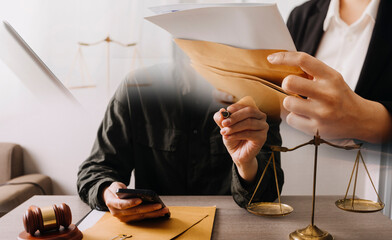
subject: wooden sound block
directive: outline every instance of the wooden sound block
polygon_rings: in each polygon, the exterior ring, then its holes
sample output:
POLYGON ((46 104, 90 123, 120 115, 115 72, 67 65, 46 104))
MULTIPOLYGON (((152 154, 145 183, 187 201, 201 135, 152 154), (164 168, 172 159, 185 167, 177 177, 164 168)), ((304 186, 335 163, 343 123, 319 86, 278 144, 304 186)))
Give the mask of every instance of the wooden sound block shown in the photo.
POLYGON ((81 232, 74 224, 70 224, 68 228, 60 227, 60 229, 47 232, 41 233, 38 231, 33 235, 31 235, 25 231, 21 232, 18 237, 18 240, 57 240, 62 239, 77 240, 81 240, 83 236, 81 232))

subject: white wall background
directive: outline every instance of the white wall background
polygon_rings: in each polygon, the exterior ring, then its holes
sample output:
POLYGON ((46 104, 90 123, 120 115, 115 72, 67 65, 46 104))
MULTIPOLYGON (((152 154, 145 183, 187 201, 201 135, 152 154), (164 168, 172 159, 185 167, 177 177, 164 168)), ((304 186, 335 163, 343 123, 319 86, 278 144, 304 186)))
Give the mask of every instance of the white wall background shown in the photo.
MULTIPOLYGON (((76 194, 76 175, 79 164, 88 156, 95 138, 96 131, 104 113, 108 99, 125 74, 131 70, 132 57, 136 48, 141 55, 134 67, 144 66, 169 61, 172 57, 172 46, 170 35, 142 19, 150 13, 147 7, 178 2, 197 2, 197 1, 155 0, 82 0, 0 0, 0 17, 10 22, 26 41, 62 81, 70 86, 81 80, 79 65, 73 66, 77 54, 79 41, 91 43, 103 39, 109 34, 111 38, 124 43, 137 42, 137 47, 127 49, 111 44, 110 94, 107 89, 106 48, 104 43, 99 45, 82 49, 91 78, 96 87, 70 90, 84 107, 83 113, 70 109, 59 108, 55 109, 49 108, 44 104, 37 102, 36 98, 8 68, 0 59, 0 141, 20 143, 25 149, 25 173, 39 172, 49 175, 54 182, 54 194, 76 194)), ((320 146, 317 194, 329 194, 344 195, 354 162, 356 153, 342 150, 335 150, 327 146, 320 146)), ((285 171, 286 181, 283 194, 290 195, 312 194, 313 148, 309 146, 294 152, 282 154, 282 163, 285 171)), ((282 129, 283 145, 290 148, 311 138, 283 124, 282 129)), ((379 153, 375 151, 366 151, 364 155, 376 186, 378 186, 379 164, 379 153)), ((301 4, 304 0, 280 0, 276 1, 246 1, 250 2, 277 2, 283 18, 287 19, 289 13, 294 6, 301 4)), ((362 171, 358 185, 358 196, 376 199, 370 184, 362 171)), ((229 2, 227 1, 198 1, 200 2, 229 2)))
POLYGON ((78 50, 78 42, 92 43, 105 38, 109 34, 111 38, 124 43, 137 42, 137 47, 123 48, 115 44, 111 45, 110 59, 111 63, 110 74, 111 83, 110 94, 107 93, 106 43, 82 49, 87 68, 96 87, 70 90, 84 107, 83 113, 61 107, 55 109, 40 103, 37 99, 9 69, 0 59, 0 141, 18 143, 25 148, 25 173, 40 172, 49 175, 54 182, 54 194, 76 194, 76 175, 78 167, 90 152, 98 126, 103 116, 107 102, 118 84, 131 69, 132 57, 136 48, 142 57, 136 60, 134 68, 171 60, 172 44, 169 35, 151 24, 142 19, 150 13, 147 7, 162 4, 173 3, 177 1, 170 1, 86 0, 82 1, 74 0, 0 0, 0 18, 9 21, 19 33, 63 83, 73 86, 77 81, 82 80, 79 65, 73 66, 78 50))

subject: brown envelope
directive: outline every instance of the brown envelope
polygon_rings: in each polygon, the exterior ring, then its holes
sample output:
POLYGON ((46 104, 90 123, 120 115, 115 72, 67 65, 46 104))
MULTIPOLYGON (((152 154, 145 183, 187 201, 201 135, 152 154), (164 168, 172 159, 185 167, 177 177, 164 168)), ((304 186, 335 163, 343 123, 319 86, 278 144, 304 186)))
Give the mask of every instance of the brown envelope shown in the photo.
POLYGON ((246 96, 252 96, 256 104, 261 111, 267 114, 269 118, 275 119, 280 117, 281 104, 286 94, 285 94, 257 81, 247 78, 243 78, 235 76, 226 75, 222 75, 214 71, 209 70, 206 68, 196 64, 192 64, 196 71, 200 73, 205 79, 214 79, 210 81, 216 89, 232 94, 235 102, 246 96))
POLYGON ((214 207, 176 207, 178 211, 179 210, 183 210, 189 212, 208 214, 208 216, 200 222, 195 225, 182 234, 176 238, 174 239, 179 240, 207 240, 211 239, 216 209, 215 205, 214 207))
POLYGON ((270 119, 277 119, 282 115, 287 113, 283 111, 282 104, 283 99, 288 95, 280 86, 282 81, 286 76, 291 74, 306 77, 306 75, 300 68, 280 65, 273 65, 268 62, 267 56, 275 52, 284 51, 282 50, 243 49, 233 47, 221 44, 211 42, 179 39, 174 40, 184 52, 190 57, 192 66, 208 81, 219 90, 232 94, 236 101, 246 96, 251 96, 255 101, 260 110, 266 113, 270 119))
POLYGON ((110 213, 107 213, 92 227, 83 231, 83 239, 106 240, 111 239, 121 234, 132 235, 132 239, 144 239, 169 240, 174 238, 179 239, 210 239, 211 235, 216 207, 169 207, 171 214, 171 219, 152 219, 128 224, 120 222, 117 218, 113 217, 110 213), (200 238, 194 235, 200 235, 200 238))
POLYGON ((180 39, 174 39, 177 44, 190 58, 194 62, 227 71, 246 74, 262 78, 280 86, 284 77, 291 74, 306 77, 306 75, 300 68, 296 67, 270 64, 267 59, 267 56, 276 52, 286 51, 284 50, 250 49, 245 49, 237 48, 222 44, 212 42, 180 39))

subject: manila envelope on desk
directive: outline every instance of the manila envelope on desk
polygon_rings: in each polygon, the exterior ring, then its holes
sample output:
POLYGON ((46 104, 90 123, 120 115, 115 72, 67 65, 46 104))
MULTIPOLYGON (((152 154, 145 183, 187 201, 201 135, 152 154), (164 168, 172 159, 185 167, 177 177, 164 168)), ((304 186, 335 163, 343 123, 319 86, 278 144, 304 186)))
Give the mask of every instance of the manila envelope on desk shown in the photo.
MULTIPOLYGON (((173 206, 169 208, 172 216, 168 219, 153 219, 130 223, 129 224, 120 222, 117 218, 113 217, 110 213, 106 213, 94 226, 83 231, 83 239, 90 240, 105 240, 114 239, 118 240, 123 238, 117 236, 125 235, 132 236, 130 239, 139 239, 147 240, 152 239, 156 240, 185 239, 195 239, 206 240, 211 238, 212 231, 215 215, 216 207, 199 207, 173 206)), ((123 239, 128 239, 124 237, 123 239)))
POLYGON ((278 65, 273 65, 268 62, 267 56, 273 53, 282 51, 284 50, 250 49, 243 49, 212 42, 180 39, 175 39, 176 44, 190 57, 193 68, 199 73, 217 89, 232 94, 235 102, 246 96, 250 96, 255 100, 256 104, 261 111, 267 114, 268 118, 276 120, 281 116, 285 114, 282 104, 284 98, 289 95, 300 97, 300 96, 287 93, 281 88, 282 80, 288 75, 296 75, 306 77, 306 75, 301 69, 297 67, 278 65))

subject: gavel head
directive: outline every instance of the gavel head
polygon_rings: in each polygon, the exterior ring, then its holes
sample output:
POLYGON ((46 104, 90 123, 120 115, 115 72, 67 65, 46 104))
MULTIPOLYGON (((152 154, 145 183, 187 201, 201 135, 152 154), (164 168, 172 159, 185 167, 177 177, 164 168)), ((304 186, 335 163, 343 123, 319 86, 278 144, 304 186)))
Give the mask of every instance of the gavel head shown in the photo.
POLYGON ((42 233, 53 230, 60 230, 60 225, 67 229, 71 223, 72 219, 72 215, 69 206, 64 203, 59 205, 55 205, 47 207, 40 208, 36 206, 30 206, 28 210, 24 213, 23 219, 24 227, 26 232, 32 235, 38 230, 42 233))

